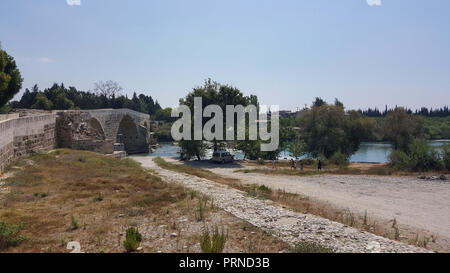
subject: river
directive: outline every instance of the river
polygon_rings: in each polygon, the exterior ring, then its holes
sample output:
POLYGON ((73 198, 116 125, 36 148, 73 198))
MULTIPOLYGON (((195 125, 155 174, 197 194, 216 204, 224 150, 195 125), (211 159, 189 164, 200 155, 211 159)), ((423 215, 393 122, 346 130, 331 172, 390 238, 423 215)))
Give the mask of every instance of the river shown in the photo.
MULTIPOLYGON (((388 157, 392 150, 392 146, 388 143, 378 142, 362 142, 359 149, 355 154, 353 154, 350 159, 350 162, 364 162, 385 163, 388 161, 388 157)), ((159 146, 151 156, 174 157, 179 156, 179 147, 174 145, 171 143, 164 143, 159 146)), ((445 144, 450 144, 450 140, 435 140, 429 141, 430 145, 438 148, 445 144)), ((243 159, 243 153, 239 151, 229 151, 234 155, 237 160, 243 159)), ((283 159, 291 159, 289 152, 283 151, 278 158, 283 159)), ((208 151, 205 158, 210 158, 212 154, 212 151, 208 151)))

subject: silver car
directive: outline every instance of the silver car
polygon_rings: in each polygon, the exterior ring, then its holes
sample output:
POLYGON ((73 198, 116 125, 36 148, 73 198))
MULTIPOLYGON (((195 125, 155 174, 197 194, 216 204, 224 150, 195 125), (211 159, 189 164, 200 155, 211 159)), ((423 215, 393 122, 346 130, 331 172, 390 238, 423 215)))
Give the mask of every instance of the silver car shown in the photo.
POLYGON ((210 159, 214 162, 218 163, 222 163, 233 162, 234 158, 233 154, 232 156, 228 151, 215 151, 214 153, 213 151, 212 159, 210 159))

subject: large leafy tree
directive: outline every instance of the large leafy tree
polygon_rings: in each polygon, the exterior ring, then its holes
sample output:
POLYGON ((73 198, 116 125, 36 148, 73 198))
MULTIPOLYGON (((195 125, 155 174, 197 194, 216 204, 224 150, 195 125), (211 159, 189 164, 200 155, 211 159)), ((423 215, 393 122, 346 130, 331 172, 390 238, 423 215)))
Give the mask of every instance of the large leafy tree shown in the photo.
POLYGON ((338 152, 343 154, 348 157, 358 150, 361 141, 369 136, 371 132, 371 122, 356 111, 350 111, 346 112, 341 102, 334 105, 330 105, 316 98, 316 100, 311 108, 304 111, 299 118, 299 122, 302 130, 302 135, 306 144, 306 151, 310 154, 315 157, 323 156, 329 158, 338 152))
POLYGON ((409 114, 404 108, 399 107, 388 113, 383 123, 383 128, 385 133, 385 137, 392 143, 395 150, 400 150, 404 152, 408 153, 410 145, 414 140, 416 138, 421 138, 424 132, 423 121, 422 117, 409 114))
POLYGON ((5 51, 1 49, 1 44, 0 46, 0 108, 2 107, 18 93, 21 89, 23 80, 15 62, 14 58, 6 53, 5 51))
MULTIPOLYGON (((194 97, 201 97, 203 110, 207 106, 213 104, 220 106, 223 111, 224 119, 226 116, 226 105, 241 105, 245 107, 251 104, 258 106, 258 99, 255 95, 246 96, 237 88, 227 85, 223 85, 209 79, 204 82, 204 85, 193 89, 188 95, 180 100, 180 104, 188 106, 193 114, 194 112, 194 97)), ((184 140, 179 143, 187 156, 194 156, 200 159, 207 147, 203 141, 195 140, 184 140)), ((220 141, 214 140, 213 145, 214 151, 226 145, 225 141, 220 141)), ((210 118, 203 118, 202 123, 202 127, 210 118)), ((225 136, 226 130, 224 130, 224 140, 225 136)), ((194 125, 192 121, 192 129, 194 125)), ((192 130, 193 135, 194 130, 192 130)))

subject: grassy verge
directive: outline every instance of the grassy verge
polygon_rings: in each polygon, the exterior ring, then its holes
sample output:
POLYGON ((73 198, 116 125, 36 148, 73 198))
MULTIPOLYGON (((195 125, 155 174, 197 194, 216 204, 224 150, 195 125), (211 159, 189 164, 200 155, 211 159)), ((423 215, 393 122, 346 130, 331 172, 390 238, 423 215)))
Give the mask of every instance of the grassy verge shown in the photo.
MULTIPOLYGON (((297 212, 313 214, 337 222, 388 238, 406 243, 423 247, 428 247, 429 242, 433 242, 437 239, 433 235, 409 230, 401 231, 395 219, 386 223, 380 222, 370 218, 367 214, 361 215, 356 214, 351 211, 335 207, 327 203, 321 202, 302 195, 290 193, 283 190, 273 190, 266 186, 262 185, 253 185, 243 184, 240 180, 233 178, 229 178, 218 175, 208 170, 197 168, 187 165, 175 164, 167 162, 161 158, 155 158, 154 161, 161 167, 168 170, 194 175, 213 181, 224 184, 245 192, 252 197, 262 199, 267 199, 287 207, 297 212)), ((300 171, 290 170, 254 169, 254 172, 259 172, 266 174, 265 172, 284 172, 291 173, 296 176, 295 172, 302 172, 300 171)), ((304 249, 308 249, 310 245, 306 244, 304 249)), ((240 171, 245 172, 246 170, 240 171)))
POLYGON ((240 228, 241 220, 215 208, 212 200, 206 200, 203 196, 176 185, 166 183, 152 172, 141 167, 140 164, 130 159, 119 160, 90 152, 61 149, 47 154, 40 154, 14 162, 9 168, 15 174, 2 181, 0 196, 0 252, 71 252, 65 248, 70 241, 80 242, 82 252, 122 252, 127 251, 158 252, 200 252, 200 241, 202 227, 207 223, 228 230, 229 234, 224 251, 233 252, 245 251, 249 241, 256 242, 260 247, 255 251, 264 252, 276 252, 289 249, 283 242, 275 242, 273 237, 265 234, 260 230, 255 230, 255 234, 240 228), (132 240, 125 236, 133 226, 143 236, 132 240))
POLYGON ((176 164, 170 163, 166 161, 161 157, 157 157, 152 160, 160 166, 160 167, 170 171, 179 172, 187 174, 192 175, 214 181, 219 183, 226 184, 233 186, 240 187, 240 181, 237 179, 229 178, 225 178, 216 174, 211 171, 182 164, 176 164))

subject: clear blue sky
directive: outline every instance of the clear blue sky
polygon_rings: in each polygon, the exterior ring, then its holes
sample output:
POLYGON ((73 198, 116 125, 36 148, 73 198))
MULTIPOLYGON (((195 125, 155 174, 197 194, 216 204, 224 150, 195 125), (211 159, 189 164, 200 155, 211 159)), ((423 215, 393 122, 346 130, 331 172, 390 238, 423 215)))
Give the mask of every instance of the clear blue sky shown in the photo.
POLYGON ((316 95, 330 101, 337 97, 350 108, 403 105, 414 108, 424 105, 430 107, 443 106, 450 103, 450 0, 382 0, 381 6, 369 6, 365 0, 277 0, 85 0, 81 0, 81 5, 68 5, 66 0, 1 0, 0 40, 4 49, 15 58, 25 80, 23 88, 29 88, 36 83, 43 89, 56 82, 87 90, 92 89, 95 82, 110 79, 118 82, 129 95, 134 91, 149 94, 165 106, 176 106, 179 98, 208 78, 238 87, 246 94, 257 94, 263 104, 279 104, 283 110, 309 105, 316 95))

